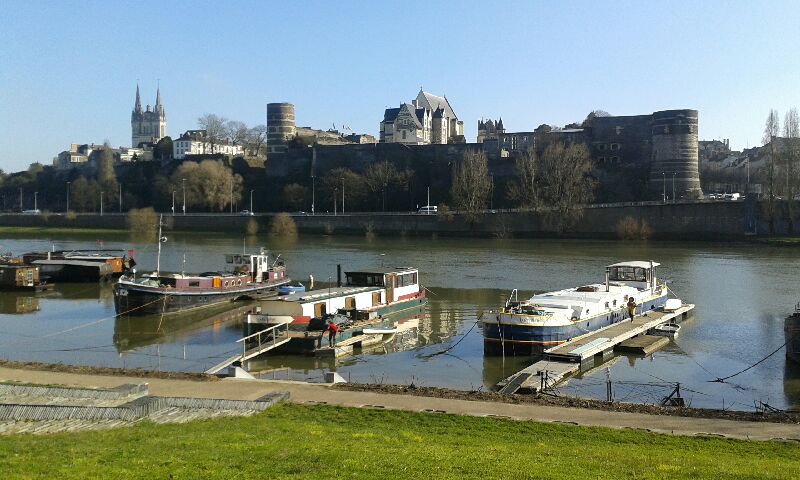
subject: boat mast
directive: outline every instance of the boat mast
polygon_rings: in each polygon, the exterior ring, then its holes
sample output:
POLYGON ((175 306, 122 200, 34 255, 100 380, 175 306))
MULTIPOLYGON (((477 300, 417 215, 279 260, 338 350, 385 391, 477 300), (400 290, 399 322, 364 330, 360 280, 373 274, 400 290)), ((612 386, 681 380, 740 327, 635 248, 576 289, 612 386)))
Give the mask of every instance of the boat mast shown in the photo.
POLYGON ((160 265, 161 245, 162 241, 167 240, 162 237, 162 227, 163 213, 159 217, 158 243, 157 254, 157 269, 156 271, 157 277, 160 276, 160 265))

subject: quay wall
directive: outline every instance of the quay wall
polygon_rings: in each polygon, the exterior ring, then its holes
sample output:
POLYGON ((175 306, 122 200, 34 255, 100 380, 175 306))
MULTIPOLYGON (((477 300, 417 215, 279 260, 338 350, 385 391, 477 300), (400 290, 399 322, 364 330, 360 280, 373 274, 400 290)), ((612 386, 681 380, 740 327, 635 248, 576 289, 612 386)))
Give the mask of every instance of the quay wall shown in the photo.
MULTIPOLYGON (((557 236, 591 238, 613 238, 617 236, 617 224, 626 217, 646 222, 652 230, 652 238, 683 239, 736 239, 750 233, 766 233, 766 221, 758 205, 753 202, 694 202, 663 204, 655 202, 612 206, 592 206, 585 208, 582 218, 560 234, 556 212, 549 211, 498 211, 484 214, 472 223, 460 214, 425 215, 414 213, 349 213, 344 215, 322 214, 293 214, 294 219, 300 232, 336 234, 365 234, 370 232, 379 235, 391 234, 502 237, 538 237, 557 236)), ((40 215, 0 214, 0 227, 49 227, 82 229, 99 228, 127 231, 128 227, 125 214, 116 214, 40 215)), ((164 217, 168 226, 166 230, 225 232, 233 233, 244 232, 250 219, 258 222, 259 235, 267 232, 273 214, 258 214, 252 217, 222 214, 191 214, 164 217)))

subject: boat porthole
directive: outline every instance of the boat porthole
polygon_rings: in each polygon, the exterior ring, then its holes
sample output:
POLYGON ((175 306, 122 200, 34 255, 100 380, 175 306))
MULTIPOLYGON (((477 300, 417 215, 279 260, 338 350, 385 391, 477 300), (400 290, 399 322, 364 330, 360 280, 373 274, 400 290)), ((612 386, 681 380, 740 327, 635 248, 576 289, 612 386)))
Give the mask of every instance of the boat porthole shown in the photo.
POLYGON ((229 283, 226 279, 226 281, 224 281, 224 287, 226 287, 226 289, 229 285, 229 283))
POLYGON ((241 286, 242 285, 242 281, 240 278, 237 283, 238 286, 241 286))

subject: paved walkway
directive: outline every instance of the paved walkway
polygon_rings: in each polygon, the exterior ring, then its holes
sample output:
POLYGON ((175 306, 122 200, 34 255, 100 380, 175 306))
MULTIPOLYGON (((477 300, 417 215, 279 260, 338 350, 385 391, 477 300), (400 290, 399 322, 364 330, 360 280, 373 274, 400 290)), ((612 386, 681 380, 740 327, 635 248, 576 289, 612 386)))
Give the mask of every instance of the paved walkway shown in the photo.
POLYGON ((0 367, 0 381, 12 381, 36 384, 108 388, 127 383, 148 383, 151 395, 179 397, 243 400, 255 400, 268 393, 286 391, 290 393, 292 402, 302 404, 326 404, 351 407, 372 407, 412 411, 421 411, 480 416, 496 416, 522 420, 569 423, 577 425, 640 429, 660 433, 680 435, 709 435, 758 440, 785 439, 800 441, 800 425, 654 415, 551 406, 460 400, 331 389, 327 386, 285 381, 226 379, 219 381, 200 381, 67 373, 7 368, 0 367))

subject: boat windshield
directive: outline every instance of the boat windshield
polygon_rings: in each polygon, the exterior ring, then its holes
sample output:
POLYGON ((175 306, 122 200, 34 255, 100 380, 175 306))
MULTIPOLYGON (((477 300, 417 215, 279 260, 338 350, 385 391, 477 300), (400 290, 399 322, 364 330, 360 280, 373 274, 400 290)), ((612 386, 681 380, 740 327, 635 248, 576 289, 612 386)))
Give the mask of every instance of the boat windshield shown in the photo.
POLYGON ((624 281, 647 282, 647 269, 641 267, 623 266, 620 266, 611 268, 609 280, 614 281, 624 281))

